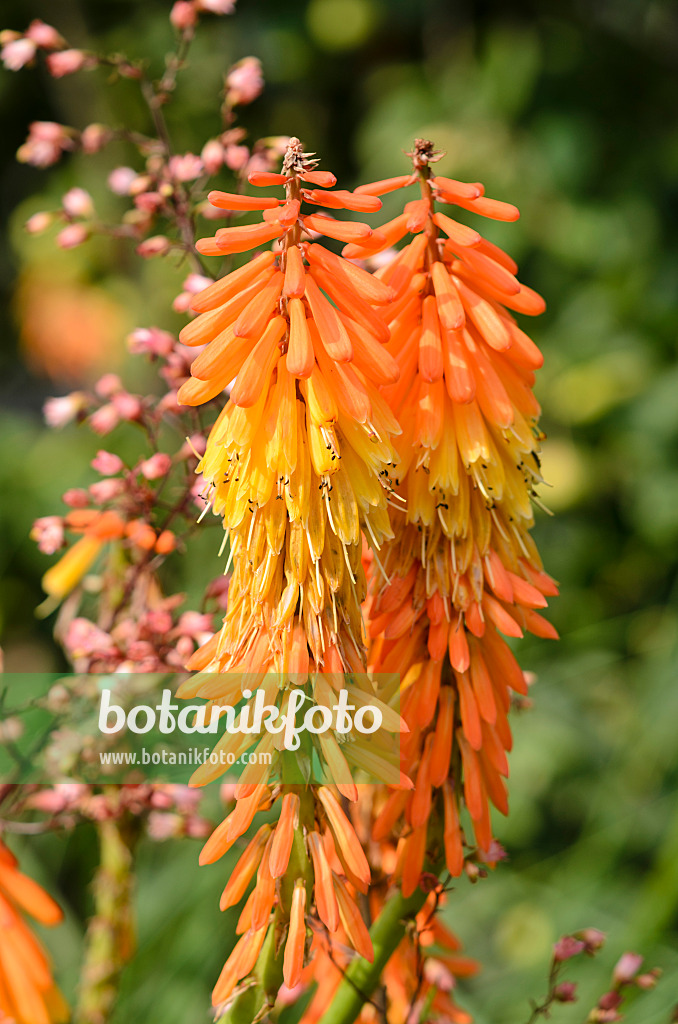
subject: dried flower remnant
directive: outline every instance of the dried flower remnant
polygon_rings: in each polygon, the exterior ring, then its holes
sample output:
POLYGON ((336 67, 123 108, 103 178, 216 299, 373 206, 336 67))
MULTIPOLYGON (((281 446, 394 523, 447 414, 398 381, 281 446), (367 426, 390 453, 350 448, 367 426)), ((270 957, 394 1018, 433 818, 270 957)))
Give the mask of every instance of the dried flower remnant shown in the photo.
POLYGON ((542 299, 516 280, 514 261, 472 228, 437 209, 437 202, 505 221, 519 216, 516 207, 485 198, 483 186, 433 175, 431 167, 437 156, 429 142, 416 140, 412 173, 356 189, 361 195, 379 195, 418 183, 421 197, 405 203, 404 212, 379 229, 384 241, 348 245, 343 256, 360 259, 414 235, 374 277, 394 288, 395 299, 381 311, 391 330, 387 350, 400 366, 400 381, 382 390, 404 431, 396 474, 407 511, 392 518, 396 536, 380 556, 390 582, 385 586, 376 565, 372 570, 370 665, 379 672, 402 670, 402 713, 410 728, 401 745, 403 770, 416 781, 412 794, 391 793, 383 804, 373 830, 376 838, 385 838, 400 820, 401 846, 396 869, 406 894, 417 888, 428 846, 443 844, 449 873, 459 875, 464 867, 464 837, 459 818, 462 805, 469 812, 479 850, 491 850, 490 804, 507 814, 507 757, 512 741, 507 717, 512 692, 527 693, 524 675, 502 636, 519 637, 526 629, 542 637, 557 634, 538 612, 557 588, 545 573, 530 534, 535 483, 540 482, 538 406, 530 390, 542 356, 508 310, 537 314, 544 308, 542 299))

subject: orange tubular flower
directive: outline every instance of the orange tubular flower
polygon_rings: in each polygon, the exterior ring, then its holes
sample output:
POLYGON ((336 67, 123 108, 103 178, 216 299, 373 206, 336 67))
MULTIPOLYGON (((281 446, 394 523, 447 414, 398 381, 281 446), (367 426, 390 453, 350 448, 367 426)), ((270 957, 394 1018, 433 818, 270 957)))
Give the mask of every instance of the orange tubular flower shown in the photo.
MULTIPOLYGON (((383 802, 373 833, 380 839, 403 817, 398 866, 406 893, 417 887, 427 849, 444 847, 449 873, 459 875, 464 865, 464 838, 458 817, 462 803, 468 811, 480 852, 491 850, 490 804, 507 814, 506 778, 511 737, 507 716, 512 692, 526 694, 525 677, 501 634, 518 638, 526 630, 540 636, 557 636, 539 612, 558 588, 544 572, 530 533, 535 484, 540 481, 538 407, 531 390, 542 356, 509 311, 538 315, 545 307, 542 298, 516 280, 516 263, 474 229, 435 208, 438 203, 501 220, 516 220, 517 208, 485 197, 483 187, 432 175, 430 164, 436 160, 430 143, 418 139, 413 156, 415 174, 359 187, 358 194, 378 195, 419 182, 421 198, 406 203, 404 213, 379 232, 389 235, 389 244, 410 232, 415 235, 375 277, 394 288, 395 299, 377 312, 391 328, 387 350, 400 366, 400 380, 382 389, 402 427, 401 461, 395 472, 407 511, 393 520, 396 536, 379 555, 390 581, 386 587, 375 570, 369 603, 372 643, 369 662, 377 672, 402 671, 402 713, 410 729, 401 746, 403 771, 416 781, 413 793, 394 792, 383 802)), ((343 255, 366 259, 375 248, 350 244, 343 255)))
POLYGON ((63 916, 61 910, 48 894, 34 881, 19 871, 16 859, 0 839, 0 1019, 13 1021, 17 1024, 61 1024, 69 1018, 68 1007, 53 980, 47 955, 23 919, 20 912, 25 912, 44 925, 52 926, 61 922, 63 916))

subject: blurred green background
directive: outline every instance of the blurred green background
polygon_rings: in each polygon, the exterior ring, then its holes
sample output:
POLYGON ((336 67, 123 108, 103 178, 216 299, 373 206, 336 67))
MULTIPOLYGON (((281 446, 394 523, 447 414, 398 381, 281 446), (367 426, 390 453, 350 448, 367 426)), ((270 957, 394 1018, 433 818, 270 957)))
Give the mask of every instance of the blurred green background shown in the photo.
MULTIPOLYGON (((414 136, 430 137, 446 154, 441 171, 486 184, 487 194, 521 206, 518 224, 482 226, 520 262, 521 278, 547 297, 547 315, 526 324, 547 357, 536 388, 544 409, 546 501, 556 517, 538 516, 536 535, 547 567, 563 586, 550 614, 563 636, 559 644, 531 640, 521 643, 522 663, 537 674, 533 709, 515 718, 511 818, 497 826, 510 860, 476 888, 462 883, 450 900, 446 918, 486 970, 460 987, 460 1000, 481 1024, 519 1024, 528 1018, 527 997, 542 995, 551 943, 564 931, 591 925, 608 931, 609 945, 595 962, 582 965, 582 995, 597 997, 619 952, 633 947, 666 972, 660 987, 628 1011, 630 1023, 667 1024, 678 995, 677 605, 676 552, 678 538, 677 193, 678 169, 678 4, 621 0, 471 2, 467 0, 313 0, 287 4, 266 0, 239 0, 236 16, 205 20, 169 116, 178 150, 196 149, 219 130, 217 96, 223 72, 235 60, 252 53, 262 58, 267 85, 263 96, 240 114, 250 136, 298 134, 346 186, 403 172, 414 136)), ((109 86, 98 72, 54 82, 27 70, 0 76, 3 122, 0 203, 9 228, 0 256, 2 314, 1 617, 8 668, 61 667, 47 624, 32 617, 47 563, 27 538, 33 517, 62 511, 61 492, 95 479, 87 463, 100 443, 83 429, 46 433, 39 412, 44 397, 69 390, 69 382, 35 368, 42 360, 20 348, 10 293, 19 277, 24 288, 52 279, 94 290, 117 317, 115 338, 90 338, 131 389, 143 389, 140 364, 124 356, 123 335, 134 324, 179 327, 182 319, 167 311, 185 273, 177 267, 140 262, 123 246, 98 243, 69 253, 57 252, 49 238, 27 238, 21 224, 34 210, 58 207, 59 196, 76 182, 90 189, 102 210, 117 208, 105 185, 105 169, 131 160, 124 148, 42 172, 13 163, 29 120, 50 119, 81 126, 93 121, 145 123, 130 83, 109 86)), ((145 1019, 185 1024, 207 1020, 208 991, 232 942, 233 918, 220 916, 216 905, 228 866, 197 869, 197 843, 142 845, 138 889, 140 953, 126 974, 116 1021, 145 1019)), ((158 68, 171 40, 167 2, 121 0, 5 1, 3 23, 21 30, 33 16, 55 23, 74 45, 152 55, 158 68)), ((26 847, 26 861, 69 905, 69 921, 57 936, 47 935, 67 990, 77 975, 85 900, 81 883, 93 867, 93 838, 86 827, 73 834, 41 837, 26 847)), ((208 530, 192 552, 183 586, 195 594, 215 574, 216 543, 208 530)), ((581 1022, 584 1006, 558 1009, 557 1020, 581 1022)))

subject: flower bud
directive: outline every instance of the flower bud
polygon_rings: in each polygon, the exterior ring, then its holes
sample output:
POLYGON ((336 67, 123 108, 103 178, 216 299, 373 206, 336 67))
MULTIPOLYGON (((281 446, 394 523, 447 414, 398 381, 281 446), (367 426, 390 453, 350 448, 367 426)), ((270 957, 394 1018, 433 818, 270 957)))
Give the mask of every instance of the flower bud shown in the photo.
POLYGON ((628 984, 633 981, 643 962, 643 957, 638 954, 630 952, 625 952, 620 958, 613 970, 613 978, 616 984, 628 984))
POLYGON ((91 462, 91 466, 102 475, 107 476, 112 476, 121 472, 124 465, 121 459, 116 454, 108 452, 104 450, 99 450, 94 458, 91 462))
POLYGON ((576 983, 567 981, 563 981, 555 986, 553 992, 554 998, 557 1002, 566 1003, 575 1002, 577 997, 576 994, 576 983))
POLYGON ((205 171, 210 174, 216 174, 221 168, 224 162, 225 152, 222 143, 216 139, 210 139, 204 146, 200 155, 205 171))
POLYGON ((84 153, 90 155, 98 152, 112 139, 113 135, 112 131, 103 124, 94 123, 85 127, 81 134, 81 145, 84 153))
POLYGON ((86 396, 81 392, 73 392, 64 396, 46 399, 43 408, 44 417, 48 427, 59 428, 70 422, 81 412, 86 408, 87 402, 86 396))
POLYGON ((4 45, 0 53, 0 58, 7 69, 11 71, 18 71, 32 61, 36 54, 37 48, 34 42, 27 38, 19 38, 11 40, 4 45))
POLYGON ((60 549, 64 541, 64 529, 62 517, 56 516, 49 516, 37 519, 33 524, 30 535, 32 540, 36 542, 40 551, 48 555, 53 555, 60 549))
POLYGON ((53 219, 53 215, 46 211, 40 211, 31 216, 26 222, 25 229, 29 234, 36 234, 41 233, 51 226, 53 219))
POLYGON ((109 188, 117 195, 129 195, 132 184, 138 177, 137 172, 130 168, 125 166, 121 166, 114 169, 109 175, 107 179, 109 188))
POLYGON ((85 190, 76 186, 62 196, 62 206, 66 214, 70 217, 90 217, 94 212, 94 207, 92 199, 89 193, 85 190))
POLYGON ((226 102, 231 106, 248 104, 254 101, 262 92, 264 85, 261 62, 258 58, 249 56, 238 61, 229 71, 226 77, 226 102))
POLYGON ((84 225, 79 224, 69 224, 58 233, 56 237, 56 243, 60 248, 65 249, 74 248, 84 243, 89 236, 89 231, 84 225))
POLYGON ((553 951, 553 957, 556 962, 563 962, 568 960, 584 951, 585 947, 584 942, 571 936, 567 935, 561 938, 554 946, 553 951))
POLYGON ((166 475, 170 470, 172 463, 170 456, 165 453, 159 452, 140 463, 138 470, 146 479, 151 480, 158 479, 166 475))
POLYGON ((149 237, 137 246, 136 250, 137 254, 144 258, 148 258, 165 254, 170 250, 171 246, 170 240, 167 237, 160 235, 149 237))
POLYGON ((178 0, 174 4, 170 12, 170 23, 179 31, 183 31, 196 25, 198 18, 197 12, 195 7, 191 0, 178 0))
POLYGON ((58 32, 54 27, 45 23, 39 19, 35 19, 29 26, 26 32, 26 37, 42 49, 60 49, 66 46, 66 41, 58 32))
POLYGON ((50 74, 55 78, 61 78, 74 73, 86 67, 92 67, 93 63, 96 59, 82 51, 77 49, 68 49, 59 51, 48 55, 46 59, 47 67, 50 74))

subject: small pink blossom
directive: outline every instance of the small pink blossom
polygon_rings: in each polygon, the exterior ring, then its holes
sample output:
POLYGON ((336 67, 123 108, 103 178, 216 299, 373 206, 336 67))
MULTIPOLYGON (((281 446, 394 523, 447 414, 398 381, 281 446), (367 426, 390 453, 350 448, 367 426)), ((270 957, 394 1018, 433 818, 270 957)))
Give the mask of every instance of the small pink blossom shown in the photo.
POLYGON ((71 422, 86 408, 87 402, 85 394, 81 392, 73 392, 65 396, 50 398, 45 401, 43 408, 44 417, 47 425, 52 428, 60 428, 71 422))
POLYGON ((111 373, 106 373, 96 383, 94 388, 97 395, 102 398, 109 398, 114 394, 122 390, 122 383, 120 378, 117 374, 111 373))
POLYGON ((109 403, 102 406, 89 417, 89 422, 92 429, 101 436, 108 434, 117 426, 121 418, 117 410, 114 405, 109 403))
POLYGON ((139 397, 132 395, 125 391, 120 391, 112 396, 112 402, 115 409, 120 418, 124 420, 131 421, 138 420, 142 414, 143 408, 142 403, 139 397))
POLYGON ((180 617, 176 628, 178 632, 196 639, 200 638, 205 633, 211 633, 213 628, 212 615, 201 613, 194 611, 188 611, 183 613, 180 617))
POLYGON ((26 36, 40 48, 48 50, 56 50, 66 46, 66 42, 54 27, 45 23, 39 19, 35 19, 29 26, 26 32, 26 36))
POLYGON ((167 356, 174 349, 175 339, 170 333, 155 327, 149 328, 136 328, 127 338, 128 347, 131 352, 137 354, 146 353, 156 356, 167 356))
POLYGON ((109 634, 105 632, 90 621, 80 616, 72 620, 68 626, 64 640, 64 645, 73 658, 77 658, 96 653, 100 656, 114 652, 116 648, 109 634))
POLYGON ((221 168, 224 162, 225 153, 224 147, 220 141, 216 139, 210 139, 204 146, 201 152, 201 160, 206 171, 210 174, 216 174, 221 168))
POLYGON ((66 49, 48 55, 46 59, 47 67, 50 74, 55 78, 61 78, 74 73, 86 67, 91 67, 96 65, 96 59, 82 51, 77 49, 66 49))
POLYGON ((62 206, 66 214, 70 217, 90 217, 94 212, 94 207, 92 199, 90 195, 85 189, 78 187, 74 187, 62 196, 62 206))
POLYGON ((89 488, 89 494, 96 505, 101 505, 111 501, 120 496, 125 490, 125 481, 117 477, 94 482, 89 488))
POLYGON ((576 937, 581 939, 585 944, 587 953, 592 954, 598 951, 604 946, 606 939, 605 933, 595 928, 587 928, 576 933, 576 937))
POLYGON ((25 230, 30 234, 38 234, 44 232, 53 223, 53 215, 46 211, 41 211, 34 214, 26 221, 25 230))
POLYGON ((112 131, 104 125, 96 123, 92 123, 84 128, 81 134, 81 145, 84 153, 90 155, 98 152, 112 139, 113 135, 112 131))
POLYGON ((7 69, 11 71, 18 71, 31 62, 34 58, 37 51, 37 47, 35 43, 29 39, 24 37, 21 37, 11 40, 4 45, 0 53, 0 58, 7 69))
POLYGON ((178 155, 174 156, 169 160, 168 169, 169 174, 172 179, 183 182, 194 180, 202 174, 204 169, 201 158, 195 154, 188 152, 182 155, 178 155))
POLYGON ((554 993, 555 1000, 561 1003, 570 1003, 575 1002, 577 998, 576 993, 576 983, 567 981, 563 981, 555 986, 554 993))
POLYGON ((36 519, 31 530, 31 537, 37 544, 40 551, 45 554, 49 555, 53 555, 62 547, 64 540, 64 530, 62 518, 58 516, 50 516, 36 519))
POLYGON ((586 943, 571 936, 564 936, 554 945, 553 954, 554 960, 561 962, 568 960, 584 951, 586 943))
POLYGON ((156 609, 148 612, 143 618, 143 626, 152 633, 163 635, 169 632, 172 626, 172 618, 169 612, 160 609, 156 609))
POLYGON ((63 152, 73 148, 72 135, 66 127, 54 122, 37 121, 31 123, 29 127, 29 134, 26 141, 17 152, 17 158, 20 162, 43 168, 50 166, 58 161, 63 152))
POLYGON ((196 0, 196 5, 198 9, 211 13, 218 14, 229 14, 233 12, 235 8, 235 0, 196 0))
POLYGON ((136 249, 137 254, 144 258, 152 257, 166 254, 171 247, 170 239, 162 235, 157 235, 149 238, 140 243, 136 249))
POLYGON ((226 99, 228 104, 232 106, 248 104, 254 101, 262 92, 264 85, 261 62, 258 58, 249 56, 239 61, 229 70, 226 79, 226 99))
POLYGON ((198 18, 197 11, 194 4, 189 0, 178 0, 174 4, 170 12, 170 21, 174 28, 181 31, 191 28, 196 25, 198 18))
POLYGON ((74 248, 84 243, 89 238, 89 231, 85 225, 79 223, 77 224, 70 224, 63 228, 56 236, 56 244, 62 249, 69 249, 74 248))
POLYGON ((108 176, 108 186, 116 195, 129 195, 132 184, 138 177, 137 172, 129 167, 121 166, 114 169, 108 176))
POLYGON ((183 820, 178 814, 172 813, 165 813, 157 811, 151 811, 148 817, 147 827, 149 838, 157 842, 166 840, 180 836, 183 831, 183 820))
POLYGON ((625 952, 620 958, 613 970, 613 978, 616 984, 627 984, 633 981, 643 962, 643 957, 638 954, 630 952, 625 952))
POLYGON ((248 147, 243 145, 229 145, 225 151, 225 164, 230 170, 237 171, 242 170, 246 165, 250 157, 250 153, 248 147))
POLYGON ((99 450, 94 458, 91 462, 91 467, 104 476, 112 476, 116 475, 122 471, 124 465, 120 457, 113 453, 108 452, 104 450, 99 450))
POLYGON ((134 201, 135 207, 143 212, 152 213, 158 212, 165 205, 165 198, 157 191, 143 192, 135 196, 134 201))
POLYGON ((172 463, 171 457, 168 454, 159 452, 140 463, 138 468, 141 473, 146 479, 151 480, 157 479, 166 475, 170 470, 172 463))
POLYGON ((84 508, 89 506, 89 499, 88 492, 81 488, 70 488, 62 496, 63 501, 69 508, 84 508))

